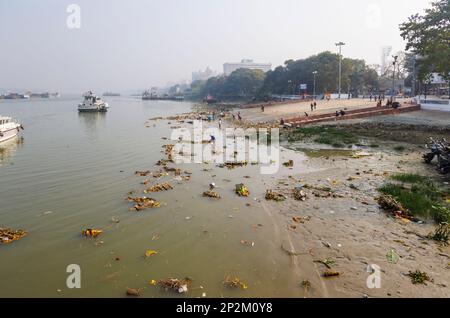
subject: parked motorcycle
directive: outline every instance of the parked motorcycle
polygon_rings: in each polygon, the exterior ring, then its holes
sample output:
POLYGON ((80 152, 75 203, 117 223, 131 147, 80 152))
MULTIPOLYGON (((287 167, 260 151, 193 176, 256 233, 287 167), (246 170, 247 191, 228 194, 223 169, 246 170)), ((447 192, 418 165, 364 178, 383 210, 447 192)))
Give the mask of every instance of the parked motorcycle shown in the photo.
POLYGON ((430 142, 426 146, 429 152, 423 155, 424 162, 430 164, 436 156, 437 159, 437 168, 439 172, 445 174, 450 172, 450 146, 446 139, 444 138, 439 141, 434 139, 430 137, 430 142))

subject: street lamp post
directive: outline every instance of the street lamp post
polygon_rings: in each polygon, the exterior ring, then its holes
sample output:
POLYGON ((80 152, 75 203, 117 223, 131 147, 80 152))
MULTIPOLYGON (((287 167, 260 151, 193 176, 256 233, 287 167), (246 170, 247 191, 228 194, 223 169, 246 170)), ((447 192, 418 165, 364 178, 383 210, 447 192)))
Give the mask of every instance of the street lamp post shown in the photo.
POLYGON ((318 73, 319 72, 315 71, 313 73, 314 78, 313 93, 313 98, 315 101, 316 97, 316 76, 318 73))
POLYGON ((393 56, 394 59, 393 64, 393 74, 392 87, 391 98, 391 102, 395 101, 394 100, 395 83, 395 74, 396 66, 398 58, 398 56, 393 56))
POLYGON ((341 83, 342 65, 342 46, 346 45, 345 44, 344 42, 340 42, 335 44, 337 46, 339 46, 339 86, 339 100, 341 97, 341 83))

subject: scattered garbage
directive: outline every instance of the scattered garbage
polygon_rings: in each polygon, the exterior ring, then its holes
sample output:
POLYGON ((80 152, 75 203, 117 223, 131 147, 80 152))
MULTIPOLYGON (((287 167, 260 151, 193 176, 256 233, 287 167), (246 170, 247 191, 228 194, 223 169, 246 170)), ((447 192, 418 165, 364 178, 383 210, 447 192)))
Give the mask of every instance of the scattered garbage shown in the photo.
POLYGON ((224 286, 228 287, 229 288, 240 288, 244 290, 248 289, 248 285, 242 281, 241 282, 240 278, 231 276, 226 276, 224 282, 223 281, 224 286))
POLYGON ((131 288, 127 288, 126 293, 126 295, 131 296, 140 296, 140 291, 139 289, 131 288))
POLYGON ((392 249, 386 254, 386 258, 389 263, 393 264, 397 264, 399 260, 399 256, 398 255, 394 249, 392 249))
POLYGON ((427 280, 428 281, 431 282, 433 281, 429 276, 427 273, 417 270, 414 272, 409 271, 408 275, 411 279, 412 284, 422 284, 426 285, 427 280))
POLYGON ((329 269, 331 269, 331 266, 335 264, 335 261, 334 260, 330 258, 327 258, 323 260, 317 260, 313 261, 316 263, 320 263, 324 265, 329 269))
POLYGON ((137 171, 136 170, 135 175, 143 176, 142 177, 146 176, 150 174, 150 171, 148 170, 146 171, 137 171))
POLYGON ((22 230, 13 230, 9 228, 0 228, 0 243, 5 244, 12 243, 10 242, 16 241, 22 238, 28 234, 26 231, 22 230))
POLYGON ((158 283, 159 285, 167 290, 171 290, 180 293, 180 294, 189 292, 188 291, 188 289, 192 283, 192 281, 190 278, 180 279, 175 279, 171 278, 164 280, 160 280, 158 283))
POLYGON ((266 192, 265 199, 267 200, 271 200, 279 202, 284 201, 288 198, 282 194, 275 192, 271 190, 267 190, 266 192))
POLYGON ((169 183, 165 183, 161 184, 159 183, 155 185, 145 190, 144 189, 144 193, 154 192, 158 192, 172 190, 173 188, 173 186, 169 183))
POLYGON ((255 243, 254 242, 250 242, 246 240, 241 240, 240 242, 241 244, 246 246, 253 247, 255 246, 255 243))
POLYGON ((300 201, 306 201, 307 197, 307 194, 299 187, 297 187, 293 189, 293 196, 295 200, 300 201))
POLYGON ((127 197, 128 201, 136 203, 130 210, 131 211, 136 210, 134 211, 139 211, 151 208, 158 208, 162 204, 154 199, 145 197, 127 197))
POLYGON ((326 278, 338 277, 342 274, 341 273, 333 271, 325 271, 322 276, 326 278))
POLYGON ((82 230, 82 234, 83 236, 96 238, 97 237, 104 232, 102 231, 104 230, 92 229, 85 229, 87 230, 82 230))
POLYGON ((236 194, 237 194, 242 197, 248 197, 250 193, 248 189, 245 185, 241 183, 242 184, 236 184, 235 186, 235 190, 236 194))
POLYGON ((206 197, 218 199, 222 198, 221 197, 219 193, 218 195, 218 193, 211 190, 210 190, 203 192, 203 196, 206 197))
POLYGON ((148 258, 154 255, 158 254, 158 252, 154 250, 146 250, 145 255, 146 258, 148 258))
POLYGON ((292 220, 296 223, 304 224, 306 222, 311 220, 311 217, 309 216, 305 217, 292 217, 292 220))
POLYGON ((397 218, 405 219, 413 221, 417 221, 417 219, 412 216, 410 211, 402 206, 402 205, 391 196, 389 195, 382 195, 377 199, 378 203, 382 209, 392 214, 397 218))
POLYGON ((288 162, 283 163, 283 166, 290 168, 294 166, 294 162, 293 160, 289 160, 288 162))

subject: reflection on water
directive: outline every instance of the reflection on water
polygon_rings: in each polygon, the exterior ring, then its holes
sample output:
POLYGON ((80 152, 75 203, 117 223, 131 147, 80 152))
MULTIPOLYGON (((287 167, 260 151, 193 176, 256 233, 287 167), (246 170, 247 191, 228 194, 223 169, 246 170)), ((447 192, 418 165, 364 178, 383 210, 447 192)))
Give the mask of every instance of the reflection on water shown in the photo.
POLYGON ((80 121, 85 128, 84 130, 86 134, 90 137, 95 138, 97 135, 97 131, 102 128, 104 127, 104 121, 108 113, 104 112, 78 112, 79 121, 80 121))
POLYGON ((2 143, 0 143, 0 166, 1 166, 9 162, 13 155, 18 149, 18 148, 22 146, 24 142, 24 138, 17 136, 13 138, 2 143))

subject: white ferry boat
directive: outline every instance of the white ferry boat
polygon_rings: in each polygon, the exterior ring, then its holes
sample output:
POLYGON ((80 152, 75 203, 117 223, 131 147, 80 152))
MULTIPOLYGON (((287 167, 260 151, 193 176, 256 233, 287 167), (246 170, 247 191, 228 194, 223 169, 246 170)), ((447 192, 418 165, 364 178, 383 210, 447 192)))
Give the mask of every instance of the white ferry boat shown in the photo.
POLYGON ((23 126, 20 124, 16 122, 12 121, 11 117, 5 117, 0 115, 0 143, 10 139, 18 135, 18 134, 21 128, 23 131, 23 126))
POLYGON ((79 112, 106 112, 108 109, 109 107, 110 106, 99 97, 95 95, 91 90, 83 95, 84 99, 83 103, 79 103, 78 108, 79 112))

